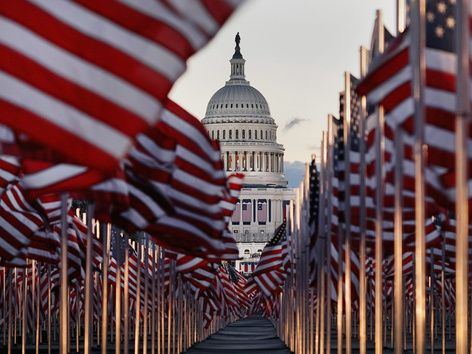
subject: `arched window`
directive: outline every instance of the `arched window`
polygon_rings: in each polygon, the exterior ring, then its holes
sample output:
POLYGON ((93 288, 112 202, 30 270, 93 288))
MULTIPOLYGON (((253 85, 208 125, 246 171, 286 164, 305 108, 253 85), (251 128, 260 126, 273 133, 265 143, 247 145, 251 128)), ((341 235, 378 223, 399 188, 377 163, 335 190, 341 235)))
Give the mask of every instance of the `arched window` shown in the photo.
POLYGON ((243 128, 242 133, 242 139, 245 139, 245 131, 243 128))
POLYGON ((236 104, 236 108, 238 108, 238 104, 236 104))
POLYGON ((260 139, 263 140, 263 132, 264 131, 260 130, 260 139))
POLYGON ((257 253, 262 253, 262 251, 263 250, 259 249, 258 248, 257 253))
POLYGON ((250 254, 250 250, 248 249, 246 249, 245 251, 244 249, 244 253, 245 255, 249 255, 250 254))
POLYGON ((219 141, 220 137, 220 132, 221 131, 217 130, 217 138, 219 141))
POLYGON ((238 140, 239 138, 239 130, 235 130, 235 139, 238 140))
POLYGON ((229 130, 229 139, 232 139, 232 130, 229 130))
POLYGON ((249 139, 252 139, 252 131, 250 130, 248 131, 249 137, 249 139))
POLYGON ((227 105, 226 103, 225 108, 228 108, 228 104, 227 105))
POLYGON ((257 130, 254 131, 255 139, 257 140, 258 139, 257 134, 257 130))
POLYGON ((269 132, 265 131, 265 140, 268 140, 268 133, 269 132))
POLYGON ((225 135, 226 131, 224 129, 223 132, 223 140, 226 139, 226 133, 225 135))
POLYGON ((214 131, 212 131, 211 134, 212 139, 214 139, 214 131))

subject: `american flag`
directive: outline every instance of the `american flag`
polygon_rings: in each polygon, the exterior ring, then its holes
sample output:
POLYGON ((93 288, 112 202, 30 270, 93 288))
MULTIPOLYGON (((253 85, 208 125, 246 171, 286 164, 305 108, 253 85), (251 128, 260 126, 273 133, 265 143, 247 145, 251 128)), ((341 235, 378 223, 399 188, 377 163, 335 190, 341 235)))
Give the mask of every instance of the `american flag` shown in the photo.
POLYGON ((252 216, 252 203, 250 199, 243 199, 242 202, 242 221, 244 225, 248 225, 250 224, 252 219, 251 214, 252 216))
POLYGON ((333 129, 332 134, 334 141, 332 161, 333 170, 331 178, 332 193, 331 197, 332 209, 332 213, 331 226, 332 232, 336 232, 340 224, 343 220, 342 216, 342 212, 344 205, 344 165, 345 167, 344 156, 343 121, 332 116, 331 124, 333 129))
POLYGON ((284 221, 275 231, 274 235, 264 248, 259 261, 252 275, 252 279, 248 283, 248 287, 246 290, 249 294, 254 288, 253 284, 267 297, 272 297, 278 292, 285 279, 283 267, 284 260, 282 256, 284 243, 286 235, 286 221, 284 221))
POLYGON ((267 200, 265 199, 259 199, 257 202, 257 219, 259 224, 265 224, 267 221, 267 200))
POLYGON ((137 134, 156 122, 172 85, 185 70, 186 59, 206 44, 235 9, 238 1, 203 1, 181 2, 154 1, 101 3, 93 0, 73 1, 4 2, 0 6, 0 68, 0 107, 4 113, 0 121, 15 130, 26 134, 33 140, 50 147, 75 162, 101 170, 113 171, 119 160, 125 156, 137 134))

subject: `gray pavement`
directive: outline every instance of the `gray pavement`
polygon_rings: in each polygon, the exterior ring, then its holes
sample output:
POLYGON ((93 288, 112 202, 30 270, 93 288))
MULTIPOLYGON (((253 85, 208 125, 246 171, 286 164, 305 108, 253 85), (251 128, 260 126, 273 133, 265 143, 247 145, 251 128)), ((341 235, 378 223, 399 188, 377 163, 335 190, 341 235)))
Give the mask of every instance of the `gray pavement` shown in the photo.
POLYGON ((202 342, 196 344, 185 353, 192 354, 214 354, 218 353, 229 354, 263 354, 267 353, 274 354, 290 354, 289 350, 279 338, 271 322, 261 317, 254 316, 234 322, 212 335, 202 342))

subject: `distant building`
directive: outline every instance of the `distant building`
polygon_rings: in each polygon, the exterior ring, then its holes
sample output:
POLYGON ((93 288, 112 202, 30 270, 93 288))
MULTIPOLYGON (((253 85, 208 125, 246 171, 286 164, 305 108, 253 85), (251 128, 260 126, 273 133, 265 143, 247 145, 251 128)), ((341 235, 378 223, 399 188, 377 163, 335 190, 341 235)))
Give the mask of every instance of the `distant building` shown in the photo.
POLYGON ((245 259, 236 263, 236 268, 248 273, 252 270, 251 264, 257 262, 260 254, 266 243, 273 235, 275 230, 283 221, 288 212, 290 203, 295 197, 295 191, 286 187, 288 183, 284 173, 284 146, 277 143, 277 126, 270 114, 269 106, 264 96, 245 79, 245 60, 240 52, 239 35, 237 35, 235 51, 230 61, 231 65, 230 80, 212 96, 208 104, 205 117, 202 121, 212 138, 220 141, 222 156, 227 173, 242 172, 245 176, 244 185, 239 202, 233 215, 230 228, 238 242, 239 254, 245 259))

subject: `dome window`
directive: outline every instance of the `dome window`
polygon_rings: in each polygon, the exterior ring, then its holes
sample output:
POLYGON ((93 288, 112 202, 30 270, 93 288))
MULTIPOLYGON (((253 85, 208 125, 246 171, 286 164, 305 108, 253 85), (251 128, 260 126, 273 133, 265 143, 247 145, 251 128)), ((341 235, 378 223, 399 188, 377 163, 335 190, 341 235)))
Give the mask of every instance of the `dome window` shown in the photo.
POLYGON ((236 104, 236 108, 238 108, 238 104, 236 104))
POLYGON ((250 130, 248 131, 249 137, 249 139, 252 139, 252 131, 250 130))
POLYGON ((226 131, 224 129, 223 132, 223 139, 226 139, 226 133, 225 135, 226 131))
POLYGON ((265 131, 265 140, 268 140, 268 133, 269 132, 265 131))
POLYGON ((219 141, 220 137, 220 132, 218 129, 217 134, 217 138, 219 141))
POLYGON ((260 139, 263 140, 263 132, 264 131, 260 130, 260 139))
POLYGON ((232 130, 229 130, 229 139, 232 139, 232 130))
POLYGON ((233 108, 233 104, 232 105, 231 103, 230 108, 233 108))
POLYGON ((254 108, 254 104, 251 104, 251 108, 254 108))
POLYGON ((228 108, 228 104, 227 105, 226 103, 225 108, 228 108))
POLYGON ((255 139, 257 140, 258 139, 257 134, 257 130, 254 131, 255 139))
POLYGON ((242 130, 242 139, 245 139, 245 130, 242 130))
POLYGON ((246 104, 246 108, 249 108, 249 104, 246 104))
POLYGON ((239 130, 235 130, 235 137, 237 141, 239 138, 239 130))
POLYGON ((214 131, 212 131, 211 134, 212 139, 214 139, 214 131))

